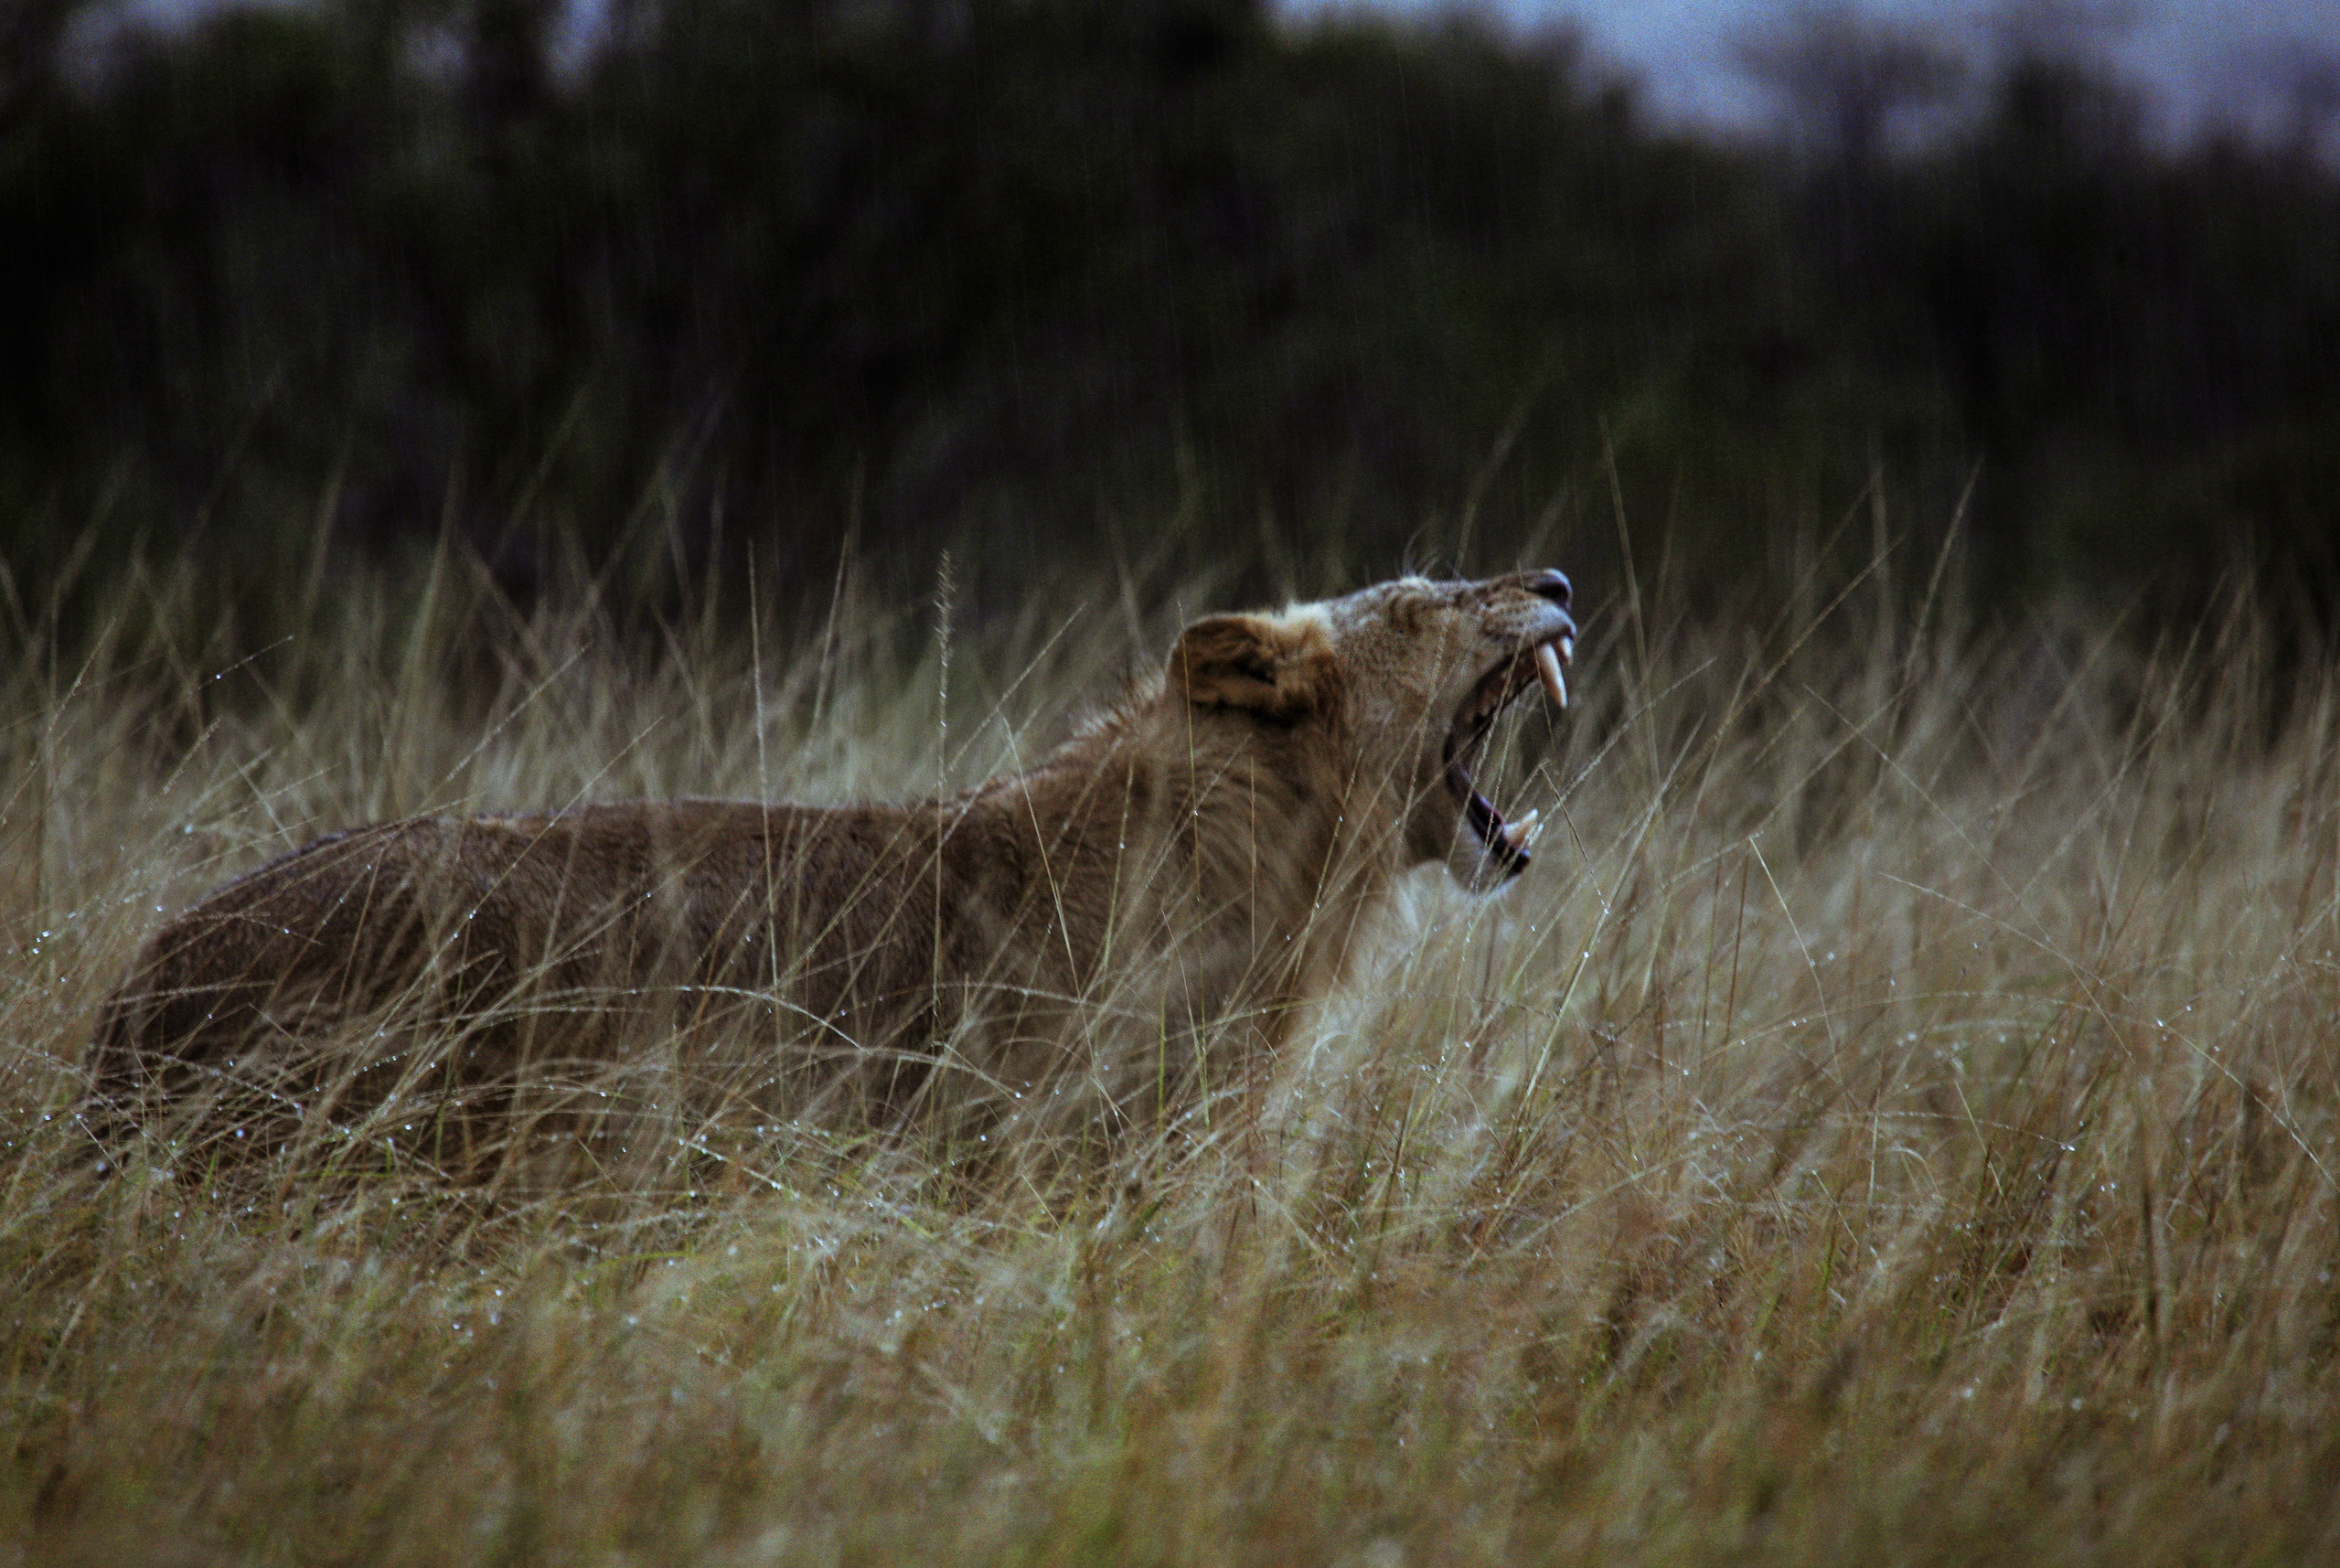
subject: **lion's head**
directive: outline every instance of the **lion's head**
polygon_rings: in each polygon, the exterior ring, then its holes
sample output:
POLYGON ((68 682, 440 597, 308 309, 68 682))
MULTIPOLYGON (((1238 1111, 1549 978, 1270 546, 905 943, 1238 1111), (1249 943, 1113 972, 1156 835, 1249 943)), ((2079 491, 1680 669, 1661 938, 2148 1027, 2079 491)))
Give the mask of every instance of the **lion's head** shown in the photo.
POLYGON ((1567 613, 1570 582, 1557 571, 1539 571, 1476 581, 1438 582, 1413 577, 1383 583, 1343 597, 1291 606, 1278 614, 1213 615, 1186 629, 1170 660, 1169 691, 1213 718, 1317 736, 1332 742, 1319 752, 1339 757, 1351 799, 1378 801, 1377 815, 1398 825, 1394 845, 1405 864, 1441 859, 1462 886, 1482 890, 1515 875, 1529 863, 1534 813, 1512 822, 1474 785, 1471 773, 1496 717, 1512 699, 1538 679, 1560 707, 1568 701, 1562 668, 1571 660, 1576 626, 1567 613))

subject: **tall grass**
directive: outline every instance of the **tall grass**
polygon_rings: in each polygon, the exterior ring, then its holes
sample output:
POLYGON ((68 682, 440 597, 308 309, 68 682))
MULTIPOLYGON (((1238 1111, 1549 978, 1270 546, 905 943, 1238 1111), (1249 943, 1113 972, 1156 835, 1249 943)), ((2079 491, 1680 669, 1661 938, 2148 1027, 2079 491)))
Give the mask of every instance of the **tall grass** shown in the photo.
POLYGON ((0 1537, 40 1562, 1419 1563, 1544 1561, 2302 1560, 2340 1545, 2335 1268, 2340 1046, 2340 688, 2324 669, 2278 667, 2244 606, 2158 637, 2052 619, 1989 637, 1880 588, 1766 624, 1696 624, 1629 593, 1594 606, 1567 720, 1522 720, 1500 796, 1559 818, 1519 885, 1475 903, 1428 871, 1405 883, 1360 976, 1316 1013, 1266 1085, 1235 1084, 1068 1158, 989 1157, 845 1125, 764 1128, 700 1151, 678 1189, 579 1189, 491 1209, 390 1168, 365 1181, 95 1179, 72 1112, 92 1016, 162 909, 326 828, 390 815, 688 792, 835 799, 952 787, 1015 763, 1165 645, 1176 616, 1111 586, 1039 603, 1025 624, 956 629, 946 713, 925 609, 856 603, 798 638, 697 616, 622 636, 590 595, 520 614, 446 560, 416 582, 327 581, 291 609, 291 640, 244 658, 170 582, 125 581, 109 633, 69 656, 27 619, 0 702, 5 1155, 0 1157, 0 1537))

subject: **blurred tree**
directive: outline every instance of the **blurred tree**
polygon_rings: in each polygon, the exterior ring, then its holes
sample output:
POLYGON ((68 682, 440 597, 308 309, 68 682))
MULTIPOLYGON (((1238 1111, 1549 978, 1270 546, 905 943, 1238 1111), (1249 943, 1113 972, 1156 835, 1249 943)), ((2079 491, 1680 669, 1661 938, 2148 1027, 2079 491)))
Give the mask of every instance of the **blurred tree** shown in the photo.
POLYGON ((2302 165, 2320 165, 2335 148, 2335 130, 2340 126, 2340 49, 2296 42, 2281 51, 2272 69, 2281 120, 2278 133, 2290 156, 2302 165))
POLYGON ((1648 123, 1567 34, 1524 43, 1457 16, 1413 28, 1352 20, 1288 26, 1258 0, 624 0, 593 48, 558 53, 551 0, 358 0, 225 11, 173 34, 123 34, 106 68, 68 87, 54 62, 83 6, 14 10, 0 163, 0 549, 21 580, 88 527, 198 545, 223 574, 274 571, 326 497, 336 540, 393 549, 453 519, 521 587, 552 548, 605 560, 651 531, 702 554, 749 535, 815 583, 855 520, 892 541, 883 564, 914 579, 953 539, 978 593, 1054 565, 1140 550, 1166 517, 1185 560, 1398 561, 1419 542, 1502 556, 1528 529, 1576 528, 1575 554, 1604 549, 1612 475, 1634 526, 1664 532, 1720 586, 1802 570, 1775 541, 1837 513, 1875 472, 1941 517, 1981 460, 1975 522, 2007 582, 2099 569, 2117 477, 2184 470, 2197 495, 2231 493, 2274 560, 2320 515, 2307 452, 2331 418, 2327 345, 2340 336, 2340 182, 2322 165, 2249 145, 2177 153, 2145 139, 2135 101, 2074 50, 2004 59, 1971 116, 1886 158, 1914 110, 1950 91, 1954 61, 1927 30, 1811 9, 1751 53, 1832 153, 1827 167, 1694 142, 1648 123))
POLYGON ((471 0, 468 25, 467 92, 472 109, 490 134, 519 119, 542 114, 550 96, 550 34, 563 8, 561 0, 471 0))
POLYGON ((52 88, 66 26, 83 0, 14 0, 0 10, 0 124, 32 110, 27 101, 34 93, 52 88))
POLYGON ((1880 15, 1844 0, 1831 4, 1800 5, 1742 32, 1734 49, 1742 70, 1779 99, 1803 140, 1837 164, 1865 167, 1884 152, 1896 122, 1950 100, 1967 75, 1968 64, 1931 24, 1880 15))

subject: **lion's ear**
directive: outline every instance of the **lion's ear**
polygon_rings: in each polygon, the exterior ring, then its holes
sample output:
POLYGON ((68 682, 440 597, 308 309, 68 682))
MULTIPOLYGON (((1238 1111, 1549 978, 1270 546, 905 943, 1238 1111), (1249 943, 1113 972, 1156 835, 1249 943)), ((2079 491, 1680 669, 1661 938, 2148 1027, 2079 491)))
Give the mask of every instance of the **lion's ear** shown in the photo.
POLYGON ((1188 627, 1170 656, 1169 688, 1198 706, 1240 709, 1288 724, 1324 709, 1331 699, 1335 661, 1321 626, 1310 620, 1234 614, 1209 617, 1188 627))

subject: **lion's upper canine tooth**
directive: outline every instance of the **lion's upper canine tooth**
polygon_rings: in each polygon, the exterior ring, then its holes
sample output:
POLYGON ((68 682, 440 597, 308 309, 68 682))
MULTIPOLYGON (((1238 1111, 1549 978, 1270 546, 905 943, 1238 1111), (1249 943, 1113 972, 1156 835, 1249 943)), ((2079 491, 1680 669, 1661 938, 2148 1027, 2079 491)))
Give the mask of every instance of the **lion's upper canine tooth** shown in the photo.
POLYGON ((1565 709, 1568 702, 1568 696, 1557 652, 1552 644, 1539 644, 1534 652, 1536 667, 1544 687, 1557 706, 1565 709))

